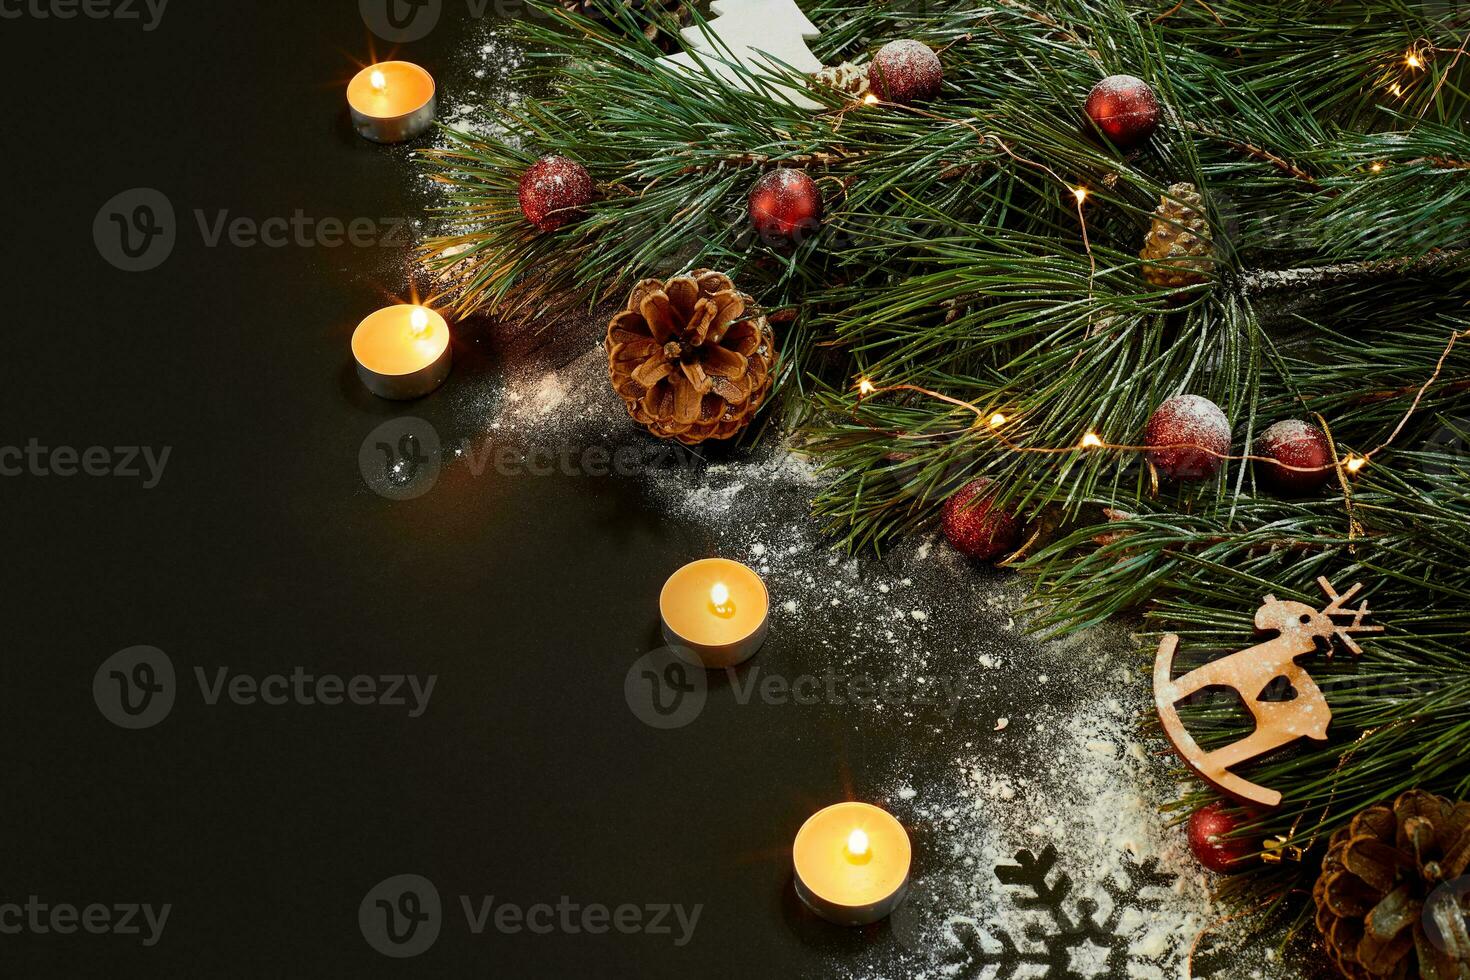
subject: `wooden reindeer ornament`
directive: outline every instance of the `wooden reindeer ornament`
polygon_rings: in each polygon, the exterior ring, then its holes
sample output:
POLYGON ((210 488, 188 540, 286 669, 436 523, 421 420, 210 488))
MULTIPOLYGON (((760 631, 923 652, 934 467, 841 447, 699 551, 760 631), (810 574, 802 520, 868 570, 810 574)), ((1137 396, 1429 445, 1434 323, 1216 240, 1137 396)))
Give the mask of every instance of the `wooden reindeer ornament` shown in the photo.
POLYGON ((1363 586, 1359 582, 1339 596, 1325 577, 1317 578, 1330 602, 1320 611, 1306 604, 1267 596, 1254 617, 1257 630, 1277 632, 1276 636, 1252 647, 1211 662, 1176 679, 1170 679, 1180 637, 1170 634, 1162 640, 1155 660, 1154 685, 1157 709, 1165 732, 1182 759, 1212 786, 1238 801, 1272 808, 1281 802, 1281 793, 1255 784, 1231 772, 1231 768, 1302 738, 1325 740, 1332 713, 1324 695, 1297 659, 1316 651, 1319 639, 1325 640, 1330 658, 1334 636, 1355 656, 1363 652, 1351 634, 1382 631, 1382 626, 1364 626, 1363 621, 1370 613, 1365 599, 1356 610, 1344 607, 1363 586), (1256 728, 1251 735, 1213 751, 1203 751, 1187 731, 1178 714, 1177 703, 1210 686, 1234 688, 1254 717, 1256 728), (1269 684, 1283 676, 1297 693, 1294 699, 1286 701, 1260 700, 1269 684), (1333 617, 1352 617, 1351 624, 1339 624, 1333 617))

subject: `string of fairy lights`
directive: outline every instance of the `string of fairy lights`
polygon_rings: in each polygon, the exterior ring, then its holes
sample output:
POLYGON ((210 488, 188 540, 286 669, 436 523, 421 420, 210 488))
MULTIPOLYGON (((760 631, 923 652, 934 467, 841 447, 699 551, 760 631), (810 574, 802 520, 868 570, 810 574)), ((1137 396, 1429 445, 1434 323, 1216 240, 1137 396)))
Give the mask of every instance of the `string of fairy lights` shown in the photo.
MULTIPOLYGON (((1097 450, 1136 454, 1174 450, 1194 450, 1227 462, 1265 462, 1286 470, 1304 473, 1319 473, 1323 467, 1301 467, 1254 453, 1234 454, 1191 442, 1145 445, 1109 442, 1092 429, 1087 430, 1076 443, 1064 446, 1036 446, 1017 443, 1004 430, 1018 420, 999 411, 987 411, 971 402, 917 385, 907 384, 879 386, 866 377, 856 383, 858 396, 853 409, 853 418, 865 427, 893 438, 919 440, 942 439, 977 431, 989 431, 1000 444, 1010 451, 1023 454, 1053 455, 1097 450), (883 429, 862 421, 857 414, 866 400, 893 392, 911 392, 923 395, 968 411, 975 415, 977 421, 963 428, 920 433, 883 429)), ((1418 410, 1424 397, 1442 375, 1445 364, 1458 343, 1470 338, 1470 328, 1453 332, 1449 337, 1430 376, 1414 390, 1414 398, 1393 429, 1383 441, 1367 452, 1341 454, 1336 459, 1336 466, 1348 475, 1356 475, 1377 455, 1387 450, 1395 441, 1418 410)), ((1330 430, 1319 414, 1325 433, 1331 438, 1330 430)))
MULTIPOLYGON (((1018 444, 1008 432, 1017 420, 1001 411, 988 411, 966 400, 913 384, 879 385, 865 376, 856 381, 857 397, 851 417, 864 427, 896 439, 917 440, 943 439, 977 431, 987 431, 1008 451, 1024 454, 1049 455, 1099 451, 1136 454, 1174 450, 1193 450, 1227 462, 1264 462, 1289 471, 1319 473, 1322 467, 1301 467, 1254 453, 1232 454, 1193 442, 1147 445, 1111 442, 1090 428, 1073 444, 1062 446, 1042 446, 1018 444), (972 413, 976 420, 964 428, 918 433, 886 429, 864 422, 858 415, 865 401, 895 392, 911 392, 929 397, 972 413)), ((1426 394, 1441 377, 1446 362, 1459 341, 1470 339, 1470 328, 1450 334, 1430 376, 1414 392, 1414 399, 1384 441, 1365 452, 1336 454, 1335 467, 1344 476, 1356 476, 1377 456, 1391 446, 1417 412, 1426 394)), ((948 119, 909 105, 908 110, 973 129, 983 143, 993 143, 1016 162, 1041 170, 1062 185, 1075 202, 1084 246, 1095 275, 1096 265, 1089 239, 1084 208, 1092 193, 1087 187, 1066 181, 1048 165, 1021 157, 996 135, 984 133, 968 121, 948 119)), ((1434 55, 1454 51, 1454 59, 1439 76, 1436 95, 1459 60, 1470 51, 1470 35, 1456 48, 1442 48, 1423 38, 1412 43, 1402 57, 1403 68, 1410 72, 1425 71, 1434 55)), ((1395 79, 1386 89, 1396 97, 1404 95, 1403 81, 1395 79)), ((1316 415, 1335 451, 1336 443, 1324 418, 1316 415)), ((1383 173, 1388 165, 1376 160, 1368 168, 1373 174, 1383 173)), ((869 93, 858 104, 871 104, 877 100, 869 93)))

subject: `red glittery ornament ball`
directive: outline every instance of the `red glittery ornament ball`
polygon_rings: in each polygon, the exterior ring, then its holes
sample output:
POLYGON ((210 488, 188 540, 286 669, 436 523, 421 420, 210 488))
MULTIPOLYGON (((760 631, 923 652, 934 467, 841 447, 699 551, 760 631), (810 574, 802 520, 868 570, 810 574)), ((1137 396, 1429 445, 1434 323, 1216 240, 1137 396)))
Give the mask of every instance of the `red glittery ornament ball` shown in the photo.
POLYGON ((1227 874, 1242 870, 1248 865, 1246 859, 1259 851, 1258 844, 1249 838, 1228 836, 1251 818, 1250 812, 1230 809, 1222 801, 1206 805, 1193 813, 1188 822, 1188 840, 1191 851, 1202 866, 1217 873, 1227 874))
POLYGON ((812 178, 800 170, 781 168, 766 173, 756 182, 749 195, 748 209, 751 225, 765 242, 796 241, 820 228, 824 213, 824 205, 820 189, 812 178))
POLYGON ((1257 462, 1257 474, 1266 482, 1280 492, 1288 494, 1305 494, 1320 488, 1334 472, 1334 459, 1327 436, 1320 428, 1302 420, 1286 420, 1273 424, 1262 433, 1255 445, 1255 455, 1269 457, 1271 462, 1257 462))
POLYGON ((1147 458, 1165 478, 1180 481, 1196 481, 1210 479, 1219 472, 1231 445, 1231 433, 1228 419, 1214 402, 1198 395, 1182 395, 1168 399, 1159 406, 1147 423, 1144 440, 1149 449, 1147 458))
POLYGON ((868 68, 868 77, 871 88, 882 99, 891 103, 905 104, 932 99, 938 95, 943 78, 942 67, 938 56, 926 45, 911 38, 887 43, 878 50, 868 68))
POLYGON ((520 180, 518 193, 521 210, 528 221, 542 231, 548 232, 556 229, 580 216, 580 208, 594 197, 595 185, 587 169, 579 163, 564 156, 550 155, 540 159, 527 170, 520 180))
POLYGON ((1114 75, 1100 81, 1091 91, 1086 101, 1085 112, 1093 124, 1115 145, 1123 149, 1130 149, 1143 143, 1154 133, 1160 122, 1160 107, 1154 92, 1145 81, 1130 75, 1114 75))
POLYGON ((990 560, 1013 551, 1020 545, 1021 524, 1016 516, 995 505, 988 491, 994 481, 982 477, 966 485, 946 501, 942 513, 942 529, 945 537, 956 550, 969 557, 980 560, 990 560), (976 502, 975 497, 983 494, 984 498, 976 502))

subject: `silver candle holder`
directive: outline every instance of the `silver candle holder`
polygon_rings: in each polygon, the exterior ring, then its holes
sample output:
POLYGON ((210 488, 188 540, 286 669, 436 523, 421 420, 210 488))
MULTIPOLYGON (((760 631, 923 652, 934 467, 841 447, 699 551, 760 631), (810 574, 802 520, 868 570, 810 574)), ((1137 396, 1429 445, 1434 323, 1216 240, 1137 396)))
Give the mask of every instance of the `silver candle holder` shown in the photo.
POLYGON ((392 61, 370 66, 358 74, 348 86, 348 102, 354 128, 363 138, 382 144, 400 143, 423 134, 433 124, 436 114, 436 84, 432 76, 418 65, 401 61, 392 61))

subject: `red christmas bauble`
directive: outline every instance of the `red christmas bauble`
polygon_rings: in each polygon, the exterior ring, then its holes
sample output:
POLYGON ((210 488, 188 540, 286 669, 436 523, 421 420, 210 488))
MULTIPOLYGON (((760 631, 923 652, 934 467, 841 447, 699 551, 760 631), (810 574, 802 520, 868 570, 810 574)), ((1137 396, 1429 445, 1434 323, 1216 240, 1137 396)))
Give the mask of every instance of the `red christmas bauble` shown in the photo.
POLYGON ((1228 419, 1214 402, 1198 395, 1182 395, 1168 399, 1159 406, 1147 423, 1144 441, 1149 448, 1147 458, 1165 478, 1178 481, 1197 481, 1210 479, 1218 473, 1231 446, 1231 431, 1228 419))
POLYGON ((1100 81, 1090 92, 1085 105, 1086 114, 1096 128, 1102 132, 1113 144, 1123 149, 1130 149, 1141 144, 1151 136, 1159 125, 1161 114, 1157 98, 1148 84, 1139 78, 1129 75, 1114 75, 1100 81))
POLYGON ((748 209, 751 225, 765 242, 796 241, 820 228, 824 213, 824 205, 820 189, 812 178, 802 171, 788 168, 779 168, 764 174, 756 183, 749 194, 748 209))
POLYGON ((1225 874, 1237 872, 1248 866, 1247 858, 1259 851, 1256 841, 1242 837, 1226 837, 1251 819, 1249 811, 1231 810, 1222 801, 1206 805, 1193 813, 1188 820, 1188 839, 1191 852, 1203 867, 1214 872, 1225 874))
POLYGON ((939 94, 943 78, 942 67, 938 56, 926 45, 911 38, 887 43, 878 50, 868 68, 868 77, 871 88, 882 100, 895 103, 905 104, 932 99, 939 94))
POLYGON ((988 561, 1015 550, 1020 545, 1021 524, 1017 517, 994 504, 989 489, 994 483, 992 479, 982 477, 966 485, 946 501, 942 513, 942 529, 945 537, 956 550, 970 558, 988 561), (984 498, 976 502, 975 497, 983 494, 984 498))
POLYGON ((548 155, 540 159, 527 170, 519 182, 518 196, 521 210, 528 221, 543 232, 552 231, 581 216, 580 208, 593 199, 595 186, 589 171, 579 163, 564 156, 548 155))
POLYGON ((1254 454, 1269 457, 1271 461, 1257 463, 1257 473, 1266 482, 1280 492, 1288 494, 1305 494, 1320 488, 1334 472, 1335 462, 1327 436, 1320 428, 1302 420, 1285 420, 1272 425, 1262 433, 1256 443, 1254 454))

